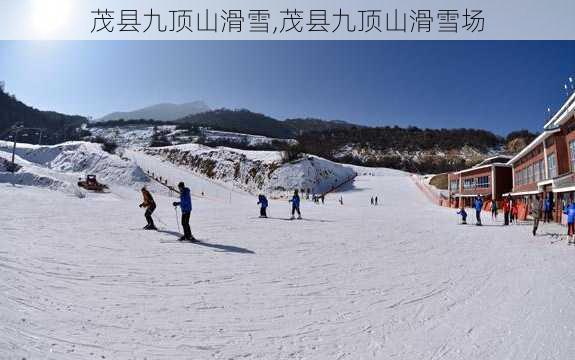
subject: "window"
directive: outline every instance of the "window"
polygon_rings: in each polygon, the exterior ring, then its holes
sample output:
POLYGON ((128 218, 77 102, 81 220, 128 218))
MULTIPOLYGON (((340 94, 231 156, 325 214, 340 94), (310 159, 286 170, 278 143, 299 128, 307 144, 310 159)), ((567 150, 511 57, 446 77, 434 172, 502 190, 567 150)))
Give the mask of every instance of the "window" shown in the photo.
POLYGON ((469 179, 464 179, 463 186, 464 190, 468 190, 473 189, 475 188, 475 184, 474 180, 476 179, 467 178, 469 179))
POLYGON ((575 140, 569 142, 569 152, 571 168, 571 171, 575 171, 575 140))
POLYGON ((527 183, 532 183, 533 181, 533 164, 532 164, 527 167, 527 183))
POLYGON ((459 180, 451 180, 450 183, 450 191, 453 192, 458 192, 459 190, 459 180))
POLYGON ((489 188, 489 176, 481 176, 477 178, 477 188, 489 188))
POLYGON ((545 179, 544 167, 542 159, 533 164, 533 181, 537 182, 541 181, 545 179))
POLYGON ((548 168, 549 178, 553 178, 557 177, 557 172, 556 155, 557 154, 553 153, 549 155, 548 154, 547 160, 548 164, 548 168))

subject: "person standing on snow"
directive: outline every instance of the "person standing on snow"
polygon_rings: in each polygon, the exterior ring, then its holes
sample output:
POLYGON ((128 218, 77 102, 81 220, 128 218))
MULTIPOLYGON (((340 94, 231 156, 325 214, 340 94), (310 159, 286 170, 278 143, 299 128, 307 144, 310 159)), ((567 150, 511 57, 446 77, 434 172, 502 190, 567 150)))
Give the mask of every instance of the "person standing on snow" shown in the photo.
POLYGON ((146 230, 157 230, 153 221, 152 215, 156 208, 155 202, 152 196, 146 187, 142 187, 141 190, 143 197, 143 202, 138 206, 141 208, 146 208, 145 215, 146 220, 148 224, 143 228, 146 230))
POLYGON ((459 211, 456 213, 459 215, 461 215, 462 219, 462 223, 460 224, 467 224, 466 221, 467 216, 467 212, 466 212, 464 207, 461 207, 459 211))
POLYGON ((376 196, 374 200, 374 205, 377 206, 378 204, 378 197, 376 196))
POLYGON ((511 204, 510 222, 511 224, 514 220, 517 225, 518 221, 518 207, 517 200, 514 200, 511 202, 512 206, 511 204))
POLYGON ((493 201, 492 199, 491 205, 492 219, 497 220, 498 211, 497 202, 495 199, 493 201))
POLYGON ((544 222, 551 222, 552 216, 553 206, 553 202, 551 193, 549 193, 546 199, 545 199, 543 207, 544 211, 544 219, 543 217, 544 222))
POLYGON ((189 223, 191 211, 192 211, 192 204, 190 192, 190 189, 186 187, 184 183, 180 182, 178 186, 180 197, 180 202, 174 202, 173 205, 175 207, 180 206, 182 214, 181 215, 181 221, 184 232, 184 235, 178 240, 182 241, 186 240, 191 241, 197 241, 192 235, 189 223))
POLYGON ((539 197, 539 195, 535 195, 535 199, 532 202, 532 208, 533 224, 533 231, 532 229, 533 236, 535 236, 539 223, 541 212, 541 203, 539 197))
POLYGON ((475 200, 474 207, 476 211, 476 224, 477 226, 481 226, 482 225, 481 220, 481 212, 483 205, 483 200, 481 196, 482 195, 477 195, 476 199, 475 200))
POLYGON ((374 199, 375 198, 371 197, 371 205, 374 205, 374 199))
POLYGON ((261 193, 258 197, 258 203, 256 204, 260 205, 260 218, 267 218, 267 215, 266 210, 268 206, 268 201, 266 197, 262 194, 261 193))
POLYGON ((291 220, 292 218, 293 221, 294 217, 296 211, 298 214, 298 219, 301 219, 300 204, 300 198, 298 194, 298 190, 296 189, 291 199, 288 201, 292 203, 291 220))
POLYGON ((568 245, 573 244, 575 244, 574 238, 575 232, 575 203, 574 205, 572 198, 569 203, 565 208, 563 212, 567 217, 568 233, 567 231, 568 239, 568 245))
POLYGON ((511 206, 511 199, 509 196, 508 198, 503 200, 503 204, 504 220, 504 224, 502 225, 509 225, 510 216, 511 206))

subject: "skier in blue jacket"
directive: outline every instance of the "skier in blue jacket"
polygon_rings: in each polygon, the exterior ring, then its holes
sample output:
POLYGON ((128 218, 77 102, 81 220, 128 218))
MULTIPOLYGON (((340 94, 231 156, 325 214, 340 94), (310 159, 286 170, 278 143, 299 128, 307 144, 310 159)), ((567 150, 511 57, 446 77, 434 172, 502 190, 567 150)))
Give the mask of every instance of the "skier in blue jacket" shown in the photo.
POLYGON ((182 226, 184 231, 184 235, 178 240, 182 241, 186 240, 189 241, 196 241, 191 232, 189 222, 192 209, 192 204, 190 192, 190 189, 186 187, 184 183, 180 182, 178 186, 180 197, 180 202, 174 202, 172 206, 180 206, 182 213, 181 218, 182 226))
POLYGON ((268 201, 264 194, 260 194, 258 197, 258 203, 256 204, 260 205, 260 218, 267 218, 267 215, 266 210, 268 206, 268 201))
POLYGON ((474 207, 476 211, 476 225, 480 226, 482 225, 481 220, 481 212, 483 205, 483 200, 481 195, 477 195, 477 196, 474 203, 474 207))
POLYGON ((292 203, 292 207, 291 218, 293 221, 294 217, 296 211, 298 214, 298 219, 301 219, 300 204, 300 198, 298 194, 298 190, 296 189, 294 192, 294 194, 290 200, 288 201, 292 203))
POLYGON ((566 206, 563 212, 567 215, 568 234, 569 240, 568 239, 568 244, 575 243, 573 239, 575 232, 575 204, 571 200, 569 204, 569 205, 566 206))

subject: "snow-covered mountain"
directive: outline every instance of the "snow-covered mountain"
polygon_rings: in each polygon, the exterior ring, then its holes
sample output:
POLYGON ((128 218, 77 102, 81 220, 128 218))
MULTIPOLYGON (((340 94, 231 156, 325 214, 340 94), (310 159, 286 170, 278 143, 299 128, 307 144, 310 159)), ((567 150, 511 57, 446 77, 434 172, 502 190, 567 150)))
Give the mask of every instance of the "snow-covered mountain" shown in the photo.
POLYGON ((136 119, 150 119, 164 121, 174 121, 189 115, 193 115, 211 110, 203 101, 195 101, 181 104, 165 103, 158 104, 127 112, 114 112, 95 120, 96 121, 106 121, 123 119, 127 120, 136 119))

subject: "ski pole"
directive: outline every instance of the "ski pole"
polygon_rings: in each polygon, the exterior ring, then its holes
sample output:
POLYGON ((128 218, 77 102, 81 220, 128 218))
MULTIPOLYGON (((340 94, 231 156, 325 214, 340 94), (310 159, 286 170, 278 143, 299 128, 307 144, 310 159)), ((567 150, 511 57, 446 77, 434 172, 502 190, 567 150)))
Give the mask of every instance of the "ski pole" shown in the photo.
POLYGON ((176 221, 178 228, 178 232, 180 232, 180 229, 178 217, 178 211, 176 206, 174 206, 174 207, 176 214, 176 221))

